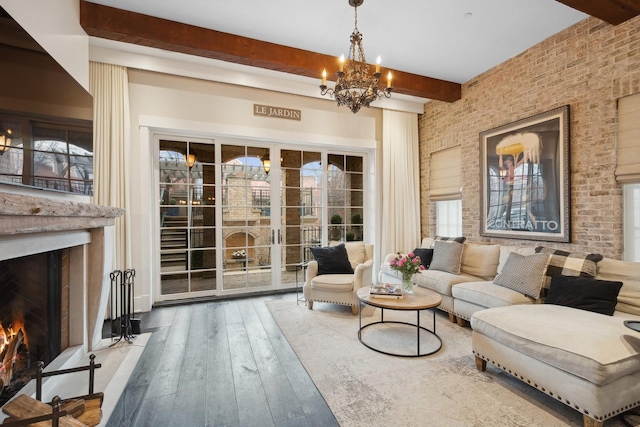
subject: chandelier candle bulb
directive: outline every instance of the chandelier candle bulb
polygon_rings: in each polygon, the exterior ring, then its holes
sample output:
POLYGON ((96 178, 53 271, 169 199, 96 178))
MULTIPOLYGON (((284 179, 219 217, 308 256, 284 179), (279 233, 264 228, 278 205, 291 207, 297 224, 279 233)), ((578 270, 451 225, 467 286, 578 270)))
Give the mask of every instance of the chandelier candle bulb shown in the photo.
POLYGON ((376 71, 374 72, 379 73, 380 73, 380 70, 381 58, 382 57, 378 56, 376 62, 376 71))
POLYGON ((387 88, 391 88, 392 86, 392 75, 391 71, 389 71, 387 77, 387 88))
POLYGON ((322 84, 323 86, 326 85, 326 75, 327 77, 326 69, 323 69, 322 76, 322 84))
POLYGON ((339 59, 339 71, 342 72, 343 72, 345 59, 343 54, 342 53, 339 59))

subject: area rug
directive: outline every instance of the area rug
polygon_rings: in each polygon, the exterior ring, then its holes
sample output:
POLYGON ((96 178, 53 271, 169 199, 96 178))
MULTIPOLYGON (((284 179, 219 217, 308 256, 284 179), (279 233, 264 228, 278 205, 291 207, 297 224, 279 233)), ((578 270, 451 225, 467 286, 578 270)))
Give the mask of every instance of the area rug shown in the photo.
MULTIPOLYGON (((486 372, 477 371, 471 349, 471 330, 449 322, 448 317, 439 310, 436 314, 436 330, 442 341, 442 348, 433 355, 416 358, 408 358, 385 355, 365 347, 358 339, 358 316, 351 315, 351 308, 315 302, 313 311, 289 301, 271 301, 266 304, 283 333, 336 417, 341 426, 448 426, 583 426, 582 415, 541 392, 489 365, 486 372)), ((362 340, 378 348, 400 352, 416 351, 416 330, 399 325, 377 326, 365 329, 362 340)), ((385 310, 385 320, 408 321, 415 322, 415 313, 392 312, 385 310)), ((380 310, 365 306, 362 317, 363 325, 379 319, 380 310)), ((421 335, 423 353, 439 343, 425 333, 421 335)), ((431 312, 426 312, 420 316, 421 325, 432 327, 433 321, 431 312)), ((624 427, 618 416, 605 422, 604 427, 624 427)))

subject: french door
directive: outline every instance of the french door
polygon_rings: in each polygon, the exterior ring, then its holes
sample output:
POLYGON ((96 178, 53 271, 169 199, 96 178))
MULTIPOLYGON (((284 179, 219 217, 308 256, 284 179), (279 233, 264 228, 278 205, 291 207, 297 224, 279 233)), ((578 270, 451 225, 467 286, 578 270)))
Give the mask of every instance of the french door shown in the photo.
POLYGON ((310 248, 335 240, 359 240, 363 238, 364 177, 362 156, 330 153, 319 150, 303 150, 282 146, 260 146, 256 144, 221 141, 172 138, 158 139, 159 225, 158 229, 160 282, 156 300, 161 300, 284 289, 301 286, 304 279, 303 263, 311 258, 310 248))

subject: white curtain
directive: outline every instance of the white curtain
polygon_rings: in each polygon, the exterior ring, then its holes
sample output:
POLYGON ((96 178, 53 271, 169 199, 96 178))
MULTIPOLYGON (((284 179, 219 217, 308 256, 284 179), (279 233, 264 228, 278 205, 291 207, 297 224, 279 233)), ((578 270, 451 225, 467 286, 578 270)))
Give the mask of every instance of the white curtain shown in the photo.
POLYGON ((381 256, 399 251, 406 252, 418 247, 421 240, 420 230, 419 157, 418 118, 417 114, 387 110, 383 110, 382 171, 382 192, 381 245, 381 256))
POLYGON ((101 63, 90 62, 90 90, 94 100, 93 126, 94 138, 94 194, 92 202, 99 205, 110 206, 125 209, 125 214, 116 220, 112 271, 117 269, 121 270, 132 268, 131 262, 129 170, 130 150, 130 126, 128 80, 128 75, 125 67, 101 63))

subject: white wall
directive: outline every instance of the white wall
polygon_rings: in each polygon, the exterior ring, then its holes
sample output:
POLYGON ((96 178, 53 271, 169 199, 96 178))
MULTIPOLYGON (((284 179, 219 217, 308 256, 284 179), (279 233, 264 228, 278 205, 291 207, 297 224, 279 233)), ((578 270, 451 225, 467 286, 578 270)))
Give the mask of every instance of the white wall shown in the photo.
POLYGON ((89 38, 82 28, 79 23, 79 0, 0 0, 0 5, 65 69, 88 91, 89 87, 89 38))
POLYGON ((240 138, 258 143, 280 143, 306 147, 328 146, 371 154, 372 160, 382 132, 382 112, 378 109, 365 109, 355 115, 344 107, 338 108, 335 102, 172 75, 129 69, 129 78, 131 126, 131 158, 141 160, 132 162, 131 187, 132 260, 136 273, 136 310, 148 311, 153 303, 153 291, 159 276, 152 266, 158 250, 154 228, 155 206, 158 191, 154 179, 156 154, 153 145, 153 134, 188 135, 192 137, 217 139, 240 138), (299 121, 253 116, 253 103, 301 110, 302 119, 299 121))

